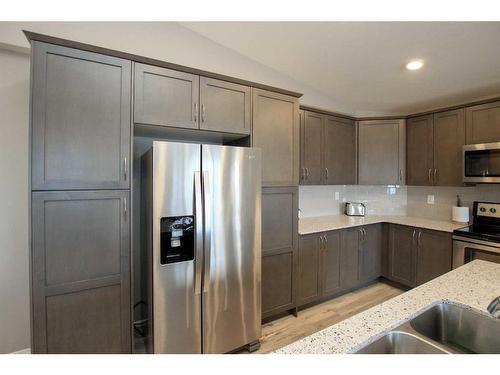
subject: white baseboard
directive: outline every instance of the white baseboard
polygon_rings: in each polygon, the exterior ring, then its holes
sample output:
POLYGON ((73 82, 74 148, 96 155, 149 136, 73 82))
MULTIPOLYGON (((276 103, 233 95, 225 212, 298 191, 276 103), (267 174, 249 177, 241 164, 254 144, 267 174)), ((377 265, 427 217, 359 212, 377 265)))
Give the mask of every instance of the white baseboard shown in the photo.
POLYGON ((26 348, 24 349, 10 353, 11 354, 31 354, 31 348, 26 348))

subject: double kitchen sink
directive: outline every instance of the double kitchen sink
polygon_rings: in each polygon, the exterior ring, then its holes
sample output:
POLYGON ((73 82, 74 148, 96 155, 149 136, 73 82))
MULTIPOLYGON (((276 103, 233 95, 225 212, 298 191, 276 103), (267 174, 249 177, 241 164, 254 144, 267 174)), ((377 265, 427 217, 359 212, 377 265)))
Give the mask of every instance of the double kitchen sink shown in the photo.
POLYGON ((355 353, 360 354, 462 354, 467 353, 496 354, 500 353, 500 320, 491 317, 454 304, 444 303, 438 303, 407 322, 394 329, 375 341, 363 347, 355 353))

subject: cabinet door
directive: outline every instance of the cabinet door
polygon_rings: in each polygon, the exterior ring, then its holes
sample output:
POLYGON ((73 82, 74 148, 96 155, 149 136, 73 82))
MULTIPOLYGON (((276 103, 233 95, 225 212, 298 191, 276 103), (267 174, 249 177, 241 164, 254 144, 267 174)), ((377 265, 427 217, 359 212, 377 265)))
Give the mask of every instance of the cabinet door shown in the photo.
POLYGON ((325 235, 326 239, 322 252, 320 265, 321 283, 322 296, 326 296, 334 294, 341 289, 340 271, 341 265, 341 231, 336 231, 334 232, 330 232, 325 235))
POLYGON ((372 185, 383 184, 404 184, 404 178, 404 124, 404 120, 387 120, 377 121, 359 121, 358 128, 358 183, 372 185))
POLYGON ((104 191, 32 192, 32 319, 33 327, 32 348, 34 353, 130 353, 131 349, 129 215, 127 208, 129 196, 128 191, 104 191))
POLYGON ((297 254, 298 248, 298 188, 262 188, 262 195, 262 300, 263 318, 277 314, 295 307, 296 299, 297 254))
POLYGON ((450 233, 441 232, 429 230, 419 229, 417 236, 418 247, 417 254, 417 273, 416 282, 418 286, 445 273, 451 271, 452 267, 452 237, 450 233))
POLYGON ((300 238, 299 249, 299 259, 298 294, 298 306, 314 301, 320 297, 319 272, 320 250, 322 244, 318 235, 313 235, 309 236, 304 236, 300 238))
POLYGON ((331 117, 326 117, 324 128, 323 145, 325 184, 332 185, 351 184, 355 184, 356 174, 355 139, 355 126, 353 121, 346 119, 331 117))
POLYGON ((134 123, 139 124, 164 126, 197 129, 199 126, 199 76, 187 73, 139 63, 134 63, 134 123))
POLYGON ((462 186, 463 182, 462 178, 463 172, 462 151, 462 147, 465 143, 465 130, 464 109, 455 110, 434 114, 434 169, 433 176, 435 185, 444 186, 462 186))
POLYGON ((302 167, 304 177, 301 184, 314 185, 322 184, 324 176, 322 164, 322 145, 324 116, 313 112, 304 111, 304 117, 301 128, 301 147, 300 151, 301 157, 301 169, 302 167))
POLYGON ((423 186, 432 185, 433 181, 433 168, 434 170, 433 153, 434 136, 433 127, 433 115, 427 115, 408 119, 406 128, 407 144, 407 167, 406 174, 407 178, 406 183, 409 185, 423 186))
POLYGON ((200 101, 201 105, 200 110, 200 129, 239 134, 245 134, 249 135, 251 130, 251 87, 205 77, 200 77, 200 101))
POLYGON ((389 227, 389 278, 404 285, 412 287, 415 286, 416 256, 416 230, 412 227, 396 225, 391 224, 389 227))
POLYGON ((362 282, 365 282, 373 280, 381 276, 382 272, 382 249, 383 241, 382 224, 374 224, 376 225, 363 226, 364 234, 362 238, 362 242, 360 248, 361 257, 360 264, 361 269, 360 272, 360 278, 362 282))
POLYGON ((262 260, 262 319, 293 308, 295 307, 294 278, 294 254, 290 252, 283 252, 285 253, 269 254, 263 255, 262 260))
POLYGON ((500 142, 500 102, 495 102, 486 104, 474 106, 466 108, 466 143, 468 144, 500 142))
POLYGON ((360 276, 359 272, 360 268, 360 248, 361 232, 360 228, 350 228, 342 231, 341 262, 341 285, 343 289, 351 288, 357 285, 360 280, 360 276))
POLYGON ((262 186, 298 186, 299 158, 299 128, 298 99, 293 97, 259 89, 253 88, 253 146, 261 148, 262 152, 262 186))
POLYGON ((117 58, 39 42, 33 42, 32 89, 32 190, 102 189, 129 188, 130 147, 131 125, 130 121, 131 85, 131 62, 117 58))

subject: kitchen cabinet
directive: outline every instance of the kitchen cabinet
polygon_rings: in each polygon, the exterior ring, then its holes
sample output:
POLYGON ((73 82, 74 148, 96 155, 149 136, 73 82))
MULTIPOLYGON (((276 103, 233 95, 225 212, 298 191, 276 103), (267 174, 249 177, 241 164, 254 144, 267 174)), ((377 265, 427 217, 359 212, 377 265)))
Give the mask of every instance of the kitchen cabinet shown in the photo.
POLYGON ((50 44, 34 42, 32 56, 31 150, 32 190, 97 189, 129 189, 130 146, 131 126, 130 121, 131 99, 131 62, 122 59, 50 44))
POLYGON ((359 273, 361 282, 367 282, 375 279, 381 276, 382 272, 382 248, 384 243, 383 240, 383 231, 382 224, 374 224, 365 226, 362 228, 364 232, 362 237, 360 249, 360 269, 359 273))
POLYGON ((323 238, 316 235, 309 236, 305 236, 300 240, 299 253, 298 301, 298 305, 303 305, 316 300, 321 296, 319 276, 320 255, 322 251, 323 238))
POLYGON ((131 353, 130 270, 129 201, 129 192, 124 190, 98 190, 92 191, 57 191, 32 193, 32 249, 31 258, 32 278, 31 282, 32 296, 32 353, 131 353))
POLYGON ((450 233, 436 231, 399 225, 389 224, 389 273, 388 278, 409 287, 420 285, 451 270, 452 254, 452 237, 450 233))
POLYGON ((194 129, 199 129, 199 91, 200 79, 198 75, 168 69, 139 63, 134 63, 134 123, 148 125, 164 126, 194 129))
POLYGON ((200 129, 222 132, 250 135, 251 131, 251 88, 247 86, 205 77, 200 77, 200 129))
POLYGON ((354 287, 360 282, 360 249, 362 237, 362 230, 358 227, 342 230, 342 237, 340 271, 342 288, 347 289, 354 287))
POLYGON ((296 307, 296 291, 298 236, 298 187, 278 188, 262 188, 262 314, 264 318, 292 309, 296 307))
POLYGON ((419 229, 417 236, 417 263, 416 284, 420 285, 452 270, 452 237, 450 233, 441 232, 423 229, 419 229))
POLYGON ((317 185, 324 184, 328 185, 341 184, 354 184, 356 168, 355 161, 355 128, 353 120, 330 116, 311 111, 303 111, 301 123, 301 184, 306 185, 317 185))
POLYGON ((341 231, 332 231, 334 232, 329 232, 324 235, 323 248, 320 260, 321 290, 321 295, 325 297, 336 293, 340 291, 342 287, 341 280, 341 231))
POLYGON ((406 183, 410 185, 425 186, 432 185, 432 179, 434 167, 434 150, 433 129, 434 127, 433 122, 434 118, 432 114, 408 119, 406 132, 407 138, 407 158, 406 183))
POLYGON ((337 117, 327 116, 325 120, 323 140, 323 155, 325 174, 324 184, 329 185, 351 185, 356 183, 356 142, 354 121, 337 117))
POLYGON ((301 180, 301 184, 306 185, 318 185, 322 183, 324 178, 323 157, 322 153, 324 117, 323 115, 308 111, 302 111, 301 122, 301 146, 300 150, 301 162, 301 172, 302 176, 301 180))
POLYGON ((466 144, 472 144, 483 143, 500 142, 500 101, 484 104, 468 107, 465 109, 466 125, 466 144))
POLYGON ((364 120, 358 122, 358 183, 368 185, 381 185, 394 184, 399 185, 404 184, 405 178, 405 120, 364 120))
POLYGON ((465 132, 464 109, 460 109, 412 118, 407 121, 407 185, 416 185, 457 186, 462 186, 462 147, 465 143, 465 132))
POLYGON ((253 118, 252 142, 254 147, 262 148, 262 186, 298 186, 299 178, 299 111, 297 98, 260 89, 253 88, 253 101, 252 106, 253 118))

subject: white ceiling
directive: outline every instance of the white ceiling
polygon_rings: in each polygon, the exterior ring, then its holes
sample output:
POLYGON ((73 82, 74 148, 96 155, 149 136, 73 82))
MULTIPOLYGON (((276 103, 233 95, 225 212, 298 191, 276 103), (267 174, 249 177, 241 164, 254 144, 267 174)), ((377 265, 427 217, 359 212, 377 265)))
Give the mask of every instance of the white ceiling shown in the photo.
POLYGON ((344 103, 355 110, 355 115, 372 115, 406 114, 460 103, 464 101, 500 94, 500 23, 424 22, 351 22, 181 22, 182 25, 206 37, 243 55, 289 76, 312 87, 338 103, 344 103), (410 72, 403 68, 405 63, 413 58, 422 58, 426 64, 421 71, 410 72))

